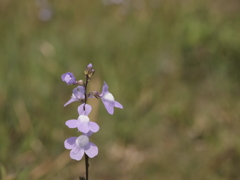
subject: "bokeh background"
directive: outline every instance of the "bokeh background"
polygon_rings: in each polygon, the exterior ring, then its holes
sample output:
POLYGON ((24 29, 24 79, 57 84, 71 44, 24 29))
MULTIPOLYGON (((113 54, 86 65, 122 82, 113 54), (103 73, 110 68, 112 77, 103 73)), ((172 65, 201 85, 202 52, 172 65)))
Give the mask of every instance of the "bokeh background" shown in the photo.
POLYGON ((123 104, 124 110, 116 109, 113 117, 107 113, 100 100, 94 99, 88 102, 94 107, 89 117, 100 125, 100 131, 91 137, 91 141, 98 145, 99 151, 98 156, 90 160, 90 179, 101 180, 203 180, 240 180, 240 174, 240 34, 240 0, 234 0, 100 0, 74 0, 70 1, 42 0, 31 1, 1 0, 0 5, 0 171, 0 179, 7 180, 76 180, 85 173, 84 160, 78 162, 69 158, 69 151, 64 148, 63 143, 65 139, 80 134, 74 129, 70 129, 65 126, 65 120, 78 118, 77 110, 79 103, 73 103, 64 108, 63 104, 69 100, 74 86, 67 86, 60 78, 61 74, 70 71, 79 79, 84 79, 83 70, 91 62, 96 72, 89 86, 90 91, 100 91, 104 80, 108 83, 110 92, 114 95, 116 100, 123 104))

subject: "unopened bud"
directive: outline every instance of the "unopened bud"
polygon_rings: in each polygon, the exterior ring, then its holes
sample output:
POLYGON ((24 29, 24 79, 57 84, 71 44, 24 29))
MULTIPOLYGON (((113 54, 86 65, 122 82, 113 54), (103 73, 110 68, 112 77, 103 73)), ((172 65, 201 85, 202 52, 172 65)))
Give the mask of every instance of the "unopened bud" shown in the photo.
POLYGON ((91 68, 92 68, 92 64, 91 63, 86 67, 91 68))
POLYGON ((84 71, 84 75, 88 75, 88 70, 86 68, 84 71))
POLYGON ((90 80, 91 79, 95 72, 95 70, 93 69, 89 72, 88 76, 90 80))
POLYGON ((79 85, 84 85, 84 84, 83 80, 80 80, 75 82, 79 85))
POLYGON ((92 64, 90 63, 86 68, 84 71, 84 73, 86 76, 90 76, 88 75, 91 74, 92 70, 92 64))

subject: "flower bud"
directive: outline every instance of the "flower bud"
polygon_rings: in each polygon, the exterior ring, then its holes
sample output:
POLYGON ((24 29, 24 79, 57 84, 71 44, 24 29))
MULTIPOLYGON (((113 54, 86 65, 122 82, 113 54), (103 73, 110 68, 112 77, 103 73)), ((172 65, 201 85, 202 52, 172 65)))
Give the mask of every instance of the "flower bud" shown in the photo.
POLYGON ((85 76, 86 75, 89 75, 91 73, 92 69, 92 64, 90 63, 86 68, 84 71, 85 76))
POLYGON ((77 83, 75 84, 80 85, 84 85, 84 84, 83 80, 80 80, 75 82, 77 83))
POLYGON ((91 79, 95 72, 94 68, 93 70, 92 68, 91 73, 90 71, 88 75, 89 79, 91 79))
POLYGON ((94 74, 95 72, 94 68, 93 70, 92 68, 92 64, 90 63, 86 68, 84 71, 85 76, 89 77, 88 78, 88 80, 90 80, 94 74))

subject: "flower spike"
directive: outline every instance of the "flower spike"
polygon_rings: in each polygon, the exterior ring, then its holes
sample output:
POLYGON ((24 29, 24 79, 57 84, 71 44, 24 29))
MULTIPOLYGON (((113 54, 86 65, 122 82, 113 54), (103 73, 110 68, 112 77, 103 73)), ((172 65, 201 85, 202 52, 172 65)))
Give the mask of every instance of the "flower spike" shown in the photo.
MULTIPOLYGON (((71 99, 63 106, 66 106, 73 102, 77 101, 81 103, 77 109, 79 115, 77 119, 71 119, 66 121, 65 124, 70 128, 77 128, 82 134, 76 137, 71 137, 65 140, 64 143, 65 148, 70 150, 70 157, 73 159, 78 161, 82 159, 85 153, 86 175, 86 180, 88 179, 88 163, 89 157, 91 158, 95 157, 98 153, 98 147, 89 140, 89 137, 94 133, 99 132, 99 125, 95 122, 90 121, 88 116, 93 108, 87 103, 88 99, 96 98, 99 99, 100 97, 106 109, 109 114, 114 114, 114 107, 118 108, 123 109, 123 106, 117 101, 115 101, 114 97, 108 90, 108 86, 106 82, 104 82, 101 93, 94 91, 87 93, 88 85, 95 72, 91 63, 84 69, 85 80, 78 80, 74 77, 73 73, 69 72, 62 74, 61 79, 68 85, 73 85, 78 86, 73 89, 71 99)), ((80 179, 85 179, 80 177, 80 179)))

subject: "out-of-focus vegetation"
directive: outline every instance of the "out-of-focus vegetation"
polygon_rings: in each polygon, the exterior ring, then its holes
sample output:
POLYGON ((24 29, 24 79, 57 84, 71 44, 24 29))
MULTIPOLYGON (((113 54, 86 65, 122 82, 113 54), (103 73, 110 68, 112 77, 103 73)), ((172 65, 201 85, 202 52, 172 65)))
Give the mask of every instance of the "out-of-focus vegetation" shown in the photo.
POLYGON ((64 121, 78 117, 76 109, 79 104, 75 102, 63 109, 63 104, 69 100, 73 86, 67 86, 60 78, 61 74, 72 71, 78 79, 83 78, 83 69, 92 62, 96 72, 88 90, 100 90, 104 80, 108 83, 110 90, 118 101, 123 104, 124 110, 116 109, 114 116, 108 114, 100 101, 95 99, 89 102, 94 108, 89 117, 100 125, 100 131, 90 138, 99 148, 99 156, 90 160, 90 179, 101 180, 163 180, 240 180, 240 56, 240 0, 211 0, 195 1, 185 0, 181 1, 171 0, 144 0, 64 1, 28 1, 0 0, 0 154, 0 179, 9 180, 46 180, 54 179, 61 180, 78 179, 78 175, 84 175, 84 160, 78 162, 69 158, 69 150, 64 149, 63 142, 69 137, 78 135, 77 130, 67 128, 64 121))

